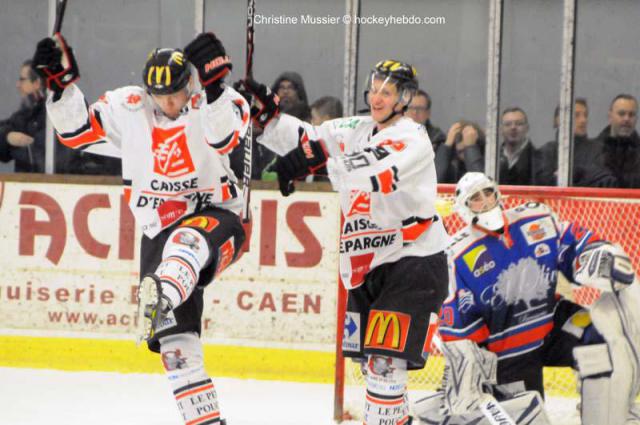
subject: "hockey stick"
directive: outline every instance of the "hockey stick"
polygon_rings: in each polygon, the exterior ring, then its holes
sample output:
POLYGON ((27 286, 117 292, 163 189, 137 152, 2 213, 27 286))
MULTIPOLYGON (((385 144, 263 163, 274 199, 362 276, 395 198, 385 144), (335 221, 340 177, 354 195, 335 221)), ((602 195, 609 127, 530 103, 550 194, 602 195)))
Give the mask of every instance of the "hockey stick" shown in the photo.
POLYGON ((53 34, 59 33, 61 30, 65 12, 67 0, 56 0, 56 4, 55 21, 53 29, 53 34))
MULTIPOLYGON (((244 146, 243 190, 243 213, 242 211, 243 222, 246 223, 250 221, 250 185, 252 173, 253 130, 251 118, 249 118, 249 126, 246 134, 244 146)), ((247 6, 246 39, 246 69, 245 78, 252 78, 253 74, 254 29, 255 0, 248 0, 247 6)), ((254 104, 252 98, 250 108, 254 104)))

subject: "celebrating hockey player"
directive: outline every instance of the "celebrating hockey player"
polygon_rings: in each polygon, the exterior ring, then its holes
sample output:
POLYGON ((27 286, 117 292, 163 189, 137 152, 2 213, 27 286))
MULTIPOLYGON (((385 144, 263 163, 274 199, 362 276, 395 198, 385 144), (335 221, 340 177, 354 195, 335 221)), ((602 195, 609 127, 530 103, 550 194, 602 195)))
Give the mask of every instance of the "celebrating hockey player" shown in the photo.
POLYGON ((366 371, 365 425, 406 424, 410 421, 406 399, 407 370, 424 368, 425 362, 425 344, 432 312, 434 319, 446 295, 447 285, 446 257, 444 253, 448 238, 442 222, 436 212, 436 177, 431 144, 424 128, 403 115, 417 89, 416 72, 411 65, 387 59, 377 64, 370 75, 365 96, 371 115, 331 120, 315 127, 286 114, 279 114, 277 97, 263 85, 251 80, 243 82, 257 100, 251 113, 258 125, 265 128, 259 141, 279 155, 275 164, 281 191, 286 197, 294 191, 293 181, 311 174, 327 173, 334 188, 339 191, 341 208, 344 217, 340 245, 340 275, 349 292, 343 347, 345 356, 363 359, 366 371))
POLYGON ((88 108, 82 92, 75 83, 80 74, 72 50, 60 34, 39 41, 33 63, 34 67, 46 79, 49 90, 47 110, 62 143, 69 147, 122 157, 123 178, 130 207, 142 232, 138 317, 141 340, 145 340, 152 351, 160 353, 177 403, 186 424, 213 424, 221 421, 214 384, 204 369, 200 336, 203 305, 203 289, 238 257, 245 233, 238 215, 242 204, 228 157, 244 136, 249 124, 249 107, 244 98, 223 83, 232 66, 221 42, 211 32, 197 36, 185 49, 156 49, 148 57, 142 76, 144 87, 130 86, 109 91, 88 108))
MULTIPOLYGON (((530 202, 504 211, 496 184, 481 172, 466 173, 456 186, 456 210, 468 225, 454 236, 450 251, 450 291, 441 312, 440 333, 444 341, 471 340, 497 355, 497 383, 539 392, 544 397, 542 366, 576 366, 580 377, 582 401, 581 408, 582 423, 586 425, 606 424, 620 425, 640 420, 633 407, 640 383, 638 352, 640 345, 640 289, 630 260, 620 247, 598 239, 592 232, 572 223, 559 222, 551 210, 543 204, 530 202), (558 272, 574 283, 595 287, 603 291, 599 300, 588 310, 556 295, 558 272)), ((461 365, 456 373, 463 374, 466 369, 461 365)))

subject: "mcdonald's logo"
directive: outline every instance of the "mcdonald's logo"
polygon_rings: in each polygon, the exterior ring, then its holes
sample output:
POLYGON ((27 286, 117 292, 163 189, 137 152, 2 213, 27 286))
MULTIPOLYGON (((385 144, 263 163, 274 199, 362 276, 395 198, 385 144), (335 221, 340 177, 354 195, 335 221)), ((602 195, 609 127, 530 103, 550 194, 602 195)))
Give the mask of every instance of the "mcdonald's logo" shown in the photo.
POLYGON ((186 227, 199 228, 209 233, 217 227, 219 223, 219 221, 212 217, 202 216, 196 216, 183 220, 179 227, 186 227))
POLYGON ((164 86, 171 86, 171 72, 169 66, 150 66, 147 77, 147 86, 162 85, 163 83, 163 76, 164 78, 164 86), (155 75, 155 84, 154 81, 154 73, 155 75))
POLYGON ((410 315, 398 312, 394 312, 379 310, 371 310, 369 315, 364 345, 368 348, 374 348, 398 351, 404 351, 408 335, 411 319, 410 315))

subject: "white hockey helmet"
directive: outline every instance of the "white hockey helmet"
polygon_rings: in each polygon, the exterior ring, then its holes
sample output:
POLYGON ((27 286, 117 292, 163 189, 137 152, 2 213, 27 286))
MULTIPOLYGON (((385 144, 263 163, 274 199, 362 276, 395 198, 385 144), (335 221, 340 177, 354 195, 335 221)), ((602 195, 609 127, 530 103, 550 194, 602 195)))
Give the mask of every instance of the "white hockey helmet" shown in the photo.
POLYGON ((481 227, 492 231, 496 231, 504 227, 505 223, 504 221, 502 204, 499 190, 495 181, 484 174, 480 172, 467 172, 457 183, 455 194, 456 198, 455 206, 455 210, 467 224, 477 225, 481 227))

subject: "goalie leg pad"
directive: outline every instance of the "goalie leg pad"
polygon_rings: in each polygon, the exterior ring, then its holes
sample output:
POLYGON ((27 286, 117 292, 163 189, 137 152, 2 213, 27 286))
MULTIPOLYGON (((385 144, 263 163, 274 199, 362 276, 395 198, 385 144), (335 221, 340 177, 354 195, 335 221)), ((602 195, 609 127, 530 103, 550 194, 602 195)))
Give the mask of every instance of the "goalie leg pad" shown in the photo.
POLYGON ((367 387, 364 414, 364 425, 383 425, 387 424, 404 425, 409 422, 407 398, 406 391, 408 376, 406 360, 386 356, 370 355, 367 362, 366 379, 367 387))
POLYGON ((544 405, 541 395, 536 391, 528 391, 518 394, 510 399, 494 403, 502 408, 508 417, 503 419, 495 418, 489 419, 483 411, 479 409, 459 415, 448 416, 443 414, 440 408, 443 402, 442 393, 435 394, 420 400, 414 404, 413 409, 421 424, 430 425, 466 425, 470 424, 485 425, 506 424, 512 422, 518 425, 551 425, 551 422, 544 409, 544 405))
POLYGON ((192 293, 199 280, 200 272, 210 259, 210 251, 204 236, 194 229, 186 227, 180 227, 171 233, 163 249, 162 260, 155 273, 161 280, 163 288, 163 295, 169 299, 174 309, 184 302, 192 293))
POLYGON ((581 411, 582 421, 584 425, 603 424, 618 425, 625 424, 627 418, 631 413, 640 384, 639 367, 637 352, 640 342, 640 334, 638 330, 638 304, 639 300, 637 283, 617 292, 604 292, 591 309, 591 316, 595 326, 605 339, 606 343, 592 346, 576 347, 574 352, 582 384, 582 394, 581 411))
POLYGON ((203 355, 201 343, 195 333, 185 333, 160 338, 162 360, 165 371, 172 388, 177 405, 185 423, 202 425, 209 424, 217 424, 221 422, 217 395, 213 382, 204 369, 203 355))

